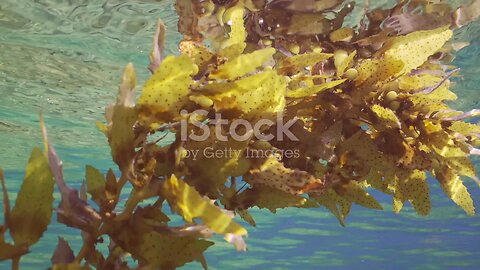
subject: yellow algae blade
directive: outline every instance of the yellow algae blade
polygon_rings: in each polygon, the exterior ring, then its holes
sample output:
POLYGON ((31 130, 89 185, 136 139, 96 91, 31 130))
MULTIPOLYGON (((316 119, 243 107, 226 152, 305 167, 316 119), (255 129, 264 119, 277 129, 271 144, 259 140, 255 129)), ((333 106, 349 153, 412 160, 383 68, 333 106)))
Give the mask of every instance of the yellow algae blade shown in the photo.
POLYGON ((162 61, 159 67, 148 80, 143 87, 141 95, 138 100, 137 104, 139 111, 139 120, 144 121, 153 118, 152 120, 163 120, 164 117, 178 114, 185 101, 186 97, 189 92, 189 87, 193 81, 191 76, 198 72, 198 68, 187 55, 182 55, 178 56, 169 56, 162 61))
POLYGON ((452 36, 453 32, 447 26, 432 30, 418 31, 409 34, 405 36, 396 37, 387 42, 385 46, 387 48, 384 55, 403 62, 404 66, 400 73, 407 73, 421 66, 428 58, 439 50, 452 36))
POLYGON ((244 18, 243 20, 244 12, 244 8, 240 5, 236 5, 226 10, 223 16, 223 22, 230 25, 229 38, 222 44, 222 48, 219 52, 219 56, 231 59, 234 57, 236 57, 242 53, 246 47, 246 43, 245 40, 247 35, 246 30, 244 26, 244 18))
POLYGON ((209 78, 216 79, 231 80, 236 78, 241 77, 256 70, 257 68, 261 67, 263 63, 270 59, 275 52, 275 48, 266 48, 247 54, 243 54, 237 57, 218 67, 218 69, 209 76, 209 78))
POLYGON ((312 66, 317 63, 330 59, 334 54, 330 54, 318 52, 312 52, 310 53, 301 54, 286 58, 280 61, 279 61, 277 69, 282 74, 295 74, 305 70, 305 68, 312 66))
POLYGON ((166 198, 173 207, 187 222, 192 223, 194 218, 198 218, 202 220, 204 224, 217 234, 232 234, 240 236, 247 234, 247 231, 241 226, 235 222, 219 208, 211 203, 208 199, 203 198, 195 189, 172 175, 169 179, 165 180, 163 188, 166 198))
POLYGON ((391 109, 383 107, 379 105, 375 104, 375 105, 371 106, 371 111, 375 114, 376 118, 376 122, 374 123, 378 123, 380 127, 395 128, 400 128, 400 122, 398 118, 395 113, 391 109))
POLYGON ((472 216, 475 214, 475 210, 471 196, 460 177, 451 170, 447 168, 441 168, 437 171, 435 171, 435 175, 440 183, 443 190, 452 201, 463 209, 468 215, 472 216))
POLYGON ((287 91, 286 96, 286 97, 293 98, 301 98, 311 96, 321 92, 335 87, 345 82, 348 79, 341 79, 343 80, 338 80, 318 85, 312 86, 313 87, 298 88, 293 90, 287 91))
POLYGON ((214 101, 214 108, 218 110, 227 109, 235 109, 247 114, 264 114, 275 113, 283 110, 285 103, 285 97, 286 81, 284 77, 278 75, 274 70, 268 70, 239 80, 231 84, 224 84, 225 88, 223 93, 209 97, 214 101), (225 90, 229 87, 232 87, 228 90, 225 90))
POLYGON ((10 222, 10 229, 11 235, 16 245, 31 245, 35 243, 39 240, 49 224, 53 209, 53 192, 54 184, 53 175, 50 170, 47 157, 39 148, 34 148, 31 155, 25 170, 25 176, 19 192, 16 199, 15 205, 11 211, 10 222))

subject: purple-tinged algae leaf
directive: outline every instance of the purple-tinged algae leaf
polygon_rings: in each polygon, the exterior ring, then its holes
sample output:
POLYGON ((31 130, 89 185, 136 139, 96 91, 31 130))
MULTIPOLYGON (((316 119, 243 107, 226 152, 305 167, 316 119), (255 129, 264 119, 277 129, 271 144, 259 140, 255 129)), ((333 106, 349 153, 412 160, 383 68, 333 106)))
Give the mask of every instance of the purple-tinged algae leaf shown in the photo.
POLYGON ((51 258, 51 262, 53 265, 58 264, 68 264, 73 262, 75 258, 73 251, 70 246, 68 242, 63 238, 62 237, 58 237, 58 242, 53 254, 51 258))
POLYGON ((63 175, 62 162, 58 156, 53 146, 49 143, 46 128, 44 124, 42 115, 40 115, 40 126, 42 133, 43 141, 47 151, 48 160, 48 164, 61 194, 61 200, 57 210, 57 219, 66 225, 88 231, 92 229, 101 219, 100 215, 83 200, 79 196, 78 191, 67 186, 64 180, 63 175))
POLYGON ((164 56, 165 38, 165 30, 166 32, 165 26, 162 20, 160 19, 157 21, 156 32, 153 39, 153 43, 152 50, 149 56, 150 63, 148 67, 148 68, 153 74, 155 71, 159 66, 164 56))

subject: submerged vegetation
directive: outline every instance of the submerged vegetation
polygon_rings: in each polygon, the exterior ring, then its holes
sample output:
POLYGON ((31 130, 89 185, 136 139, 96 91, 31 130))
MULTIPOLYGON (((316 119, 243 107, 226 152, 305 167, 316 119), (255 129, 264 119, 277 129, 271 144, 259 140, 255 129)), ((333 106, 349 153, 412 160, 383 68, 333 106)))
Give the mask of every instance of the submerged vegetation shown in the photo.
POLYGON ((421 0, 401 1, 391 9, 369 10, 366 5, 361 20, 355 28, 346 27, 345 18, 353 12, 355 3, 338 0, 275 0, 271 1, 253 0, 177 0, 175 5, 179 18, 178 28, 183 36, 177 56, 163 56, 165 28, 160 20, 154 39, 149 68, 152 73, 135 103, 136 76, 131 63, 124 70, 116 102, 106 108, 106 124, 96 123, 108 139, 113 160, 118 166, 118 173, 110 169, 105 175, 91 165, 86 167, 84 188, 77 192, 64 182, 61 161, 47 137, 47 132, 42 120, 41 125, 45 151, 34 148, 26 168, 24 181, 11 210, 2 174, 4 225, 0 227, 0 260, 12 259, 12 269, 18 269, 20 257, 40 239, 52 219, 54 183, 61 194, 60 204, 55 208, 58 222, 82 231, 83 245, 76 255, 61 237, 51 261, 54 269, 131 269, 127 262, 130 255, 138 265, 135 269, 173 269, 195 260, 206 266, 203 252, 214 243, 208 240, 213 234, 220 234, 239 251, 246 250, 244 239, 248 231, 232 219, 236 215, 255 227, 255 217, 248 212, 251 207, 266 208, 272 212, 285 207, 312 208, 324 207, 332 212, 342 226, 353 202, 370 209, 383 209, 367 189, 375 189, 392 196, 394 212, 400 212, 406 202, 420 215, 427 215, 431 208, 427 176, 434 176, 448 197, 469 215, 475 214, 472 198, 463 183, 464 178, 479 182, 469 156, 480 154, 480 126, 466 120, 480 114, 479 110, 464 112, 451 109, 446 102, 457 99, 450 89, 452 76, 459 76, 459 69, 450 65, 453 54, 467 44, 452 40, 453 31, 476 19, 480 13, 480 1, 454 8, 447 4, 421 0), (128 184, 133 189, 123 205, 118 202, 128 184), (279 119, 288 126, 291 137, 279 131, 279 119), (96 246, 108 240, 108 252, 101 252, 96 246), (219 125, 240 120, 242 125, 219 125), (173 214, 180 216, 184 223, 179 225, 173 214), (173 142, 165 142, 165 136, 174 136, 173 142), (12 243, 4 236, 8 230, 12 243))

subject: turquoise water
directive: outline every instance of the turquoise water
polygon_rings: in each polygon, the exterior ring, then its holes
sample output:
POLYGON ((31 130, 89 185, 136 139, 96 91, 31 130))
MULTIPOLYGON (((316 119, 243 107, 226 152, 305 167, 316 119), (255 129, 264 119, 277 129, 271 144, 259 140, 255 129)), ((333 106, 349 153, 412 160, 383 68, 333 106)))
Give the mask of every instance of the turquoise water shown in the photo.
MULTIPOLYGON (((38 112, 43 111, 51 139, 64 162, 66 180, 77 188, 83 177, 84 165, 91 164, 104 171, 113 166, 102 134, 96 130, 94 122, 103 119, 103 107, 114 100, 122 67, 129 62, 134 62, 140 82, 144 81, 148 74, 146 66, 156 19, 161 17, 167 24, 167 51, 174 54, 179 36, 176 32, 176 18, 171 1, 137 0, 132 1, 108 0, 0 0, 0 166, 4 168, 11 200, 13 201, 23 175, 22 171, 32 147, 41 145, 38 128, 38 112)), ((385 211, 375 212, 355 207, 347 220, 347 227, 341 227, 333 216, 323 209, 297 209, 281 210, 275 215, 259 210, 252 212, 259 227, 249 229, 249 252, 239 254, 221 240, 205 254, 211 269, 434 269, 480 269, 480 216, 468 217, 444 196, 435 182, 430 180, 434 207, 431 216, 418 218, 408 206, 398 215, 390 212, 390 200, 381 194, 373 193, 384 205, 385 211)), ((471 46, 459 52, 454 63, 462 68, 463 78, 456 78, 455 90, 460 99, 453 106, 462 109, 480 108, 480 66, 480 24, 476 23, 457 33, 457 40, 473 41, 471 46)), ((22 269, 46 269, 58 235, 68 240, 77 251, 81 240, 79 232, 53 222, 42 239, 21 262, 22 269)), ((468 180, 467 184, 476 203, 480 203, 480 189, 468 180)), ((200 265, 193 262, 184 269, 198 269, 200 265)), ((0 269, 8 269, 9 263, 0 263, 0 269)), ((381 5, 385 1, 377 1, 374 5, 381 5)))

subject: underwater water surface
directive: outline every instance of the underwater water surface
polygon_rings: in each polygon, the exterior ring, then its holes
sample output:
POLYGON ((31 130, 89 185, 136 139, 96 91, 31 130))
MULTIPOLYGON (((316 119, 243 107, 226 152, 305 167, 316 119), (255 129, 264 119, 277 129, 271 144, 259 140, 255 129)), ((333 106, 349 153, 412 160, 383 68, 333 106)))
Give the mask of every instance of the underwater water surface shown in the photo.
MULTIPOLYGON (((147 58, 157 18, 162 18, 167 26, 167 53, 174 53, 180 36, 176 31, 176 15, 171 1, 139 0, 0 0, 0 166, 5 170, 6 184, 13 202, 23 177, 23 170, 32 147, 41 145, 37 113, 43 112, 51 140, 64 162, 65 178, 71 186, 78 188, 83 178, 85 164, 91 164, 105 171, 114 165, 110 160, 109 149, 104 136, 95 128, 95 121, 103 121, 104 107, 114 100, 122 68, 130 61, 135 65, 140 85, 148 77, 147 58)), ((248 226, 248 253, 238 253, 228 244, 219 239, 214 247, 205 252, 210 269, 480 269, 480 216, 469 217, 443 195, 436 181, 430 181, 433 209, 429 217, 418 217, 410 207, 405 207, 399 215, 390 211, 390 199, 378 193, 371 193, 384 205, 385 211, 373 211, 354 206, 346 221, 346 227, 341 227, 333 216, 324 209, 296 209, 280 210, 274 215, 265 210, 251 211, 257 223, 257 228, 248 226)), ((453 63, 461 68, 463 77, 455 78, 454 90, 460 98, 452 106, 464 110, 480 108, 480 23, 476 22, 456 33, 456 39, 471 42, 471 46, 460 51, 453 63)), ((44 236, 21 261, 21 269, 45 269, 48 265, 59 235, 64 237, 77 252, 82 241, 79 232, 53 222, 44 236)), ((476 204, 480 204, 480 189, 472 181, 465 181, 476 204)), ((187 264, 183 269, 200 269, 200 263, 187 264)), ((370 1, 375 5, 388 5, 387 1, 370 1)), ((9 269, 9 263, 2 262, 0 269, 9 269)), ((58 204, 59 196, 56 192, 55 197, 58 204)), ((477 158, 476 163, 478 169, 480 162, 477 158)))

